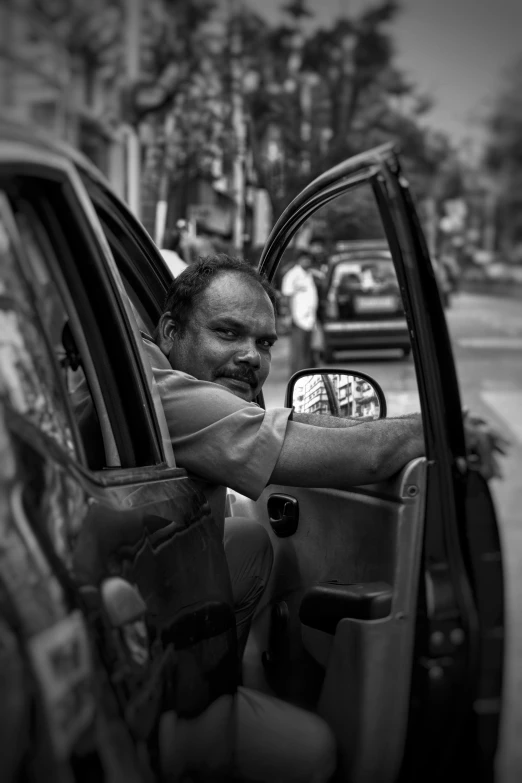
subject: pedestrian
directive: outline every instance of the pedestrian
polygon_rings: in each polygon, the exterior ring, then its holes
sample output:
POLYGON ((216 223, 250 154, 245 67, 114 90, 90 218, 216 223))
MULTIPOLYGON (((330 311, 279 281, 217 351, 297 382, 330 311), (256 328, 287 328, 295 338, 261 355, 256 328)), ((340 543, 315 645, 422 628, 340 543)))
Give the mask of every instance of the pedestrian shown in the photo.
POLYGON ((312 338, 317 320, 317 312, 319 301, 317 288, 311 269, 313 262, 312 254, 304 248, 298 250, 295 263, 285 274, 282 281, 281 293, 289 299, 292 323, 291 330, 291 375, 300 370, 312 366, 312 338))

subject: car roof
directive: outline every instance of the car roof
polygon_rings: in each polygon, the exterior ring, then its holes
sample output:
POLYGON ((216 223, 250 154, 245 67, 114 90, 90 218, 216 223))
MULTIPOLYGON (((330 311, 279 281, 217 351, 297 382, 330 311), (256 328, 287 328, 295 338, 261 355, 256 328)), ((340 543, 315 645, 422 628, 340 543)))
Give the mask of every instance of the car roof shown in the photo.
POLYGON ((84 171, 104 185, 110 188, 110 184, 99 169, 83 154, 67 143, 57 139, 48 132, 30 126, 26 123, 13 120, 0 119, 0 149, 2 144, 8 142, 11 147, 20 144, 20 149, 29 147, 38 152, 46 152, 61 156, 72 162, 75 166, 84 171))
POLYGON ((332 254, 329 258, 329 263, 332 265, 336 265, 343 262, 369 262, 392 261, 392 256, 388 248, 380 248, 378 249, 369 250, 358 249, 351 251, 343 251, 332 254))
POLYGON ((335 242, 335 252, 352 251, 383 250, 388 250, 388 242, 384 239, 370 239, 366 240, 343 240, 335 242))

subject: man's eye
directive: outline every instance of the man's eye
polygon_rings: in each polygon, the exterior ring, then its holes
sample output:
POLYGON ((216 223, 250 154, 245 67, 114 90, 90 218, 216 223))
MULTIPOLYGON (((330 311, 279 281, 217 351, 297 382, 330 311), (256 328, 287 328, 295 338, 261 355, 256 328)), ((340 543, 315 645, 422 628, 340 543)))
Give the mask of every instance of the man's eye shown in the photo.
POLYGON ((263 348, 268 349, 268 350, 272 348, 274 344, 273 341, 269 340, 264 340, 260 341, 260 343, 263 348))
POLYGON ((237 334, 234 330, 228 329, 223 329, 218 329, 218 332, 222 335, 228 337, 233 337, 237 334))

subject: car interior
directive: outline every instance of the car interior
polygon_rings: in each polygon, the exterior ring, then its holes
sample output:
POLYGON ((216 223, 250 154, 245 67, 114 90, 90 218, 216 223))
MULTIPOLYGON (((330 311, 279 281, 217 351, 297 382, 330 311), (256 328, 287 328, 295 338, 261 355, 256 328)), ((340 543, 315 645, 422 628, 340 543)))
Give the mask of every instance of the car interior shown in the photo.
MULTIPOLYGON (((243 661, 242 683, 322 715, 333 729, 340 747, 339 776, 362 783, 393 779, 400 767, 406 735, 418 583, 422 549, 426 482, 426 461, 420 458, 410 463, 396 476, 382 484, 354 487, 350 492, 269 485, 256 502, 229 490, 228 507, 232 516, 249 516, 265 527, 271 539, 275 555, 273 571, 252 626, 243 661), (288 525, 288 502, 294 511, 288 525)), ((123 254, 110 242, 139 331, 148 336, 154 331, 148 294, 138 280, 132 280, 123 254)))
MULTIPOLYGON (((318 713, 332 726, 340 745, 340 774, 352 780, 371 783, 382 775, 389 781, 391 769, 399 770, 404 746, 409 705, 409 686, 423 531, 426 473, 425 460, 419 459, 406 466, 399 475, 380 485, 353 488, 350 492, 332 490, 269 486, 256 502, 229 490, 228 498, 231 515, 253 517, 268 530, 276 554, 272 574, 252 627, 243 662, 243 684, 318 713), (298 522, 285 527, 285 499, 296 503, 298 522)), ((137 292, 124 281, 140 331, 148 333, 150 325, 141 318, 137 292)))
MULTIPOLYGON (((423 457, 406 464, 396 476, 377 484, 352 487, 345 491, 269 484, 256 502, 229 489, 226 508, 232 516, 253 518, 268 532, 274 551, 274 566, 251 629, 243 660, 241 683, 321 715, 334 731, 339 747, 338 779, 355 783, 389 783, 398 777, 403 759, 409 718, 416 621, 432 600, 428 576, 425 584, 421 570, 426 514, 428 462, 423 457)), ((97 472, 109 467, 128 467, 119 454, 106 405, 115 403, 104 397, 93 366, 89 362, 89 352, 80 321, 66 299, 62 311, 46 315, 53 319, 52 347, 72 400, 81 385, 87 392, 83 406, 75 407, 88 468, 97 472)), ((140 258, 140 242, 134 245, 102 209, 95 205, 124 287, 124 304, 137 345, 140 335, 151 337, 166 293, 162 272, 146 254, 140 258)), ((166 574, 187 572, 185 549, 174 545, 161 555, 161 566, 166 574)), ((130 487, 138 506, 149 507, 157 489, 144 484, 138 491, 130 487)), ((164 492, 165 521, 180 499, 175 491, 176 475, 164 492)), ((24 226, 24 244, 30 248, 37 220, 33 214, 24 226)), ((111 487, 114 502, 126 497, 129 486, 111 487)), ((166 424, 160 401, 154 398, 158 422, 164 434, 166 424)), ((45 266, 34 252, 35 275, 40 275, 45 266)), ((232 610, 225 631, 235 641, 232 610)), ((198 619, 206 633, 208 615, 205 607, 198 619)), ((161 467, 148 458, 137 466, 161 467)), ((158 595, 157 581, 151 580, 150 594, 158 595)), ((176 466, 172 453, 165 458, 169 467, 176 466)), ((141 245, 153 245, 142 231, 141 245)), ((150 572, 156 577, 158 560, 150 572)), ((236 661, 232 642, 230 660, 236 661)), ((218 539, 214 552, 223 550, 218 539)), ((209 551, 207 565, 213 567, 209 551)), ((133 370, 140 365, 127 363, 133 370)))
POLYGON ((333 728, 341 749, 341 766, 351 780, 372 781, 397 768, 402 755, 408 710, 409 684, 424 517, 426 466, 424 458, 408 464, 399 475, 380 485, 353 488, 349 491, 268 486, 256 502, 229 490, 231 514, 255 518, 270 534, 275 556, 272 574, 251 630, 244 657, 243 683, 319 713, 333 728), (291 534, 281 528, 285 500, 293 500, 298 520, 291 534))

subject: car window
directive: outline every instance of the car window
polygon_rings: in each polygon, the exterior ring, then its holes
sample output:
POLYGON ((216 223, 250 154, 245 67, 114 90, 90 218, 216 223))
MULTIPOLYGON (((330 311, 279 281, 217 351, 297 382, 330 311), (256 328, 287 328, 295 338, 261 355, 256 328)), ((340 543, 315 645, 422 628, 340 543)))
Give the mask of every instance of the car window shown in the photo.
POLYGON ((107 189, 83 172, 83 180, 111 250, 140 330, 152 336, 162 310, 168 288, 172 281, 172 277, 160 252, 142 226, 122 203, 107 189))
POLYGON ((62 385, 82 447, 78 455, 74 450, 72 455, 87 463, 88 467, 94 470, 119 466, 120 462, 105 404, 80 323, 71 301, 67 302, 65 287, 60 277, 56 251, 45 227, 30 203, 23 198, 13 198, 11 204, 27 267, 27 271, 34 296, 34 306, 40 316, 49 347, 55 361, 55 368, 62 381, 62 385))
POLYGON ((333 265, 329 288, 334 291, 352 285, 357 285, 363 288, 372 288, 378 291, 387 286, 398 286, 392 259, 384 260, 370 255, 366 257, 355 260, 339 262, 333 265))
POLYGON ((5 193, 0 191, 0 260, 2 275, 0 282, 0 380, 1 392, 7 399, 11 407, 57 443, 70 454, 76 455, 75 440, 68 416, 61 388, 49 359, 49 350, 38 319, 32 306, 29 288, 20 268, 14 240, 15 234, 12 216, 5 193))
MULTIPOLYGON (((376 200, 370 184, 363 183, 334 199, 313 214, 300 228, 298 233, 281 258, 282 279, 286 274, 293 275, 293 283, 287 287, 276 277, 280 294, 292 289, 293 295, 284 300, 278 314, 278 333, 285 341, 279 340, 275 356, 286 347, 287 366, 294 372, 299 368, 325 365, 339 369, 366 372, 380 383, 387 397, 389 417, 420 410, 419 389, 415 365, 411 356, 411 335, 406 316, 402 292, 376 200), (291 271, 302 258, 301 248, 310 252, 309 271, 315 285, 317 305, 303 281, 303 274, 291 271), (314 254, 314 239, 317 235, 321 237, 325 252, 314 254), (315 323, 312 329, 308 309, 315 307, 316 313, 315 323)), ((272 399, 269 384, 266 399, 272 399)))
MULTIPOLYGON (((112 254, 127 296, 136 324, 141 335, 152 339, 171 279, 159 252, 152 240, 141 225, 135 219, 124 205, 111 193, 92 180, 88 176, 84 176, 84 181, 112 254)), ((167 465, 176 466, 168 427, 158 388, 155 383, 146 350, 141 342, 138 346, 148 379, 157 422, 163 445, 163 450, 167 465)))
POLYGON ((165 464, 161 433, 155 417, 149 383, 134 341, 128 310, 121 298, 122 284, 112 276, 118 271, 108 263, 98 242, 101 231, 92 221, 96 218, 85 195, 74 190, 64 176, 49 177, 24 175, 3 180, 15 213, 22 257, 28 282, 32 289, 36 308, 43 322, 44 332, 58 368, 64 394, 74 410, 73 423, 80 431, 77 439, 84 444, 88 466, 94 469, 165 464), (40 286, 45 272, 49 277, 46 298, 42 297, 40 286), (79 378, 80 367, 86 377, 79 378))
POLYGON ((358 282, 361 269, 361 264, 352 262, 340 262, 333 267, 329 288, 336 290, 341 285, 346 282, 358 282))

